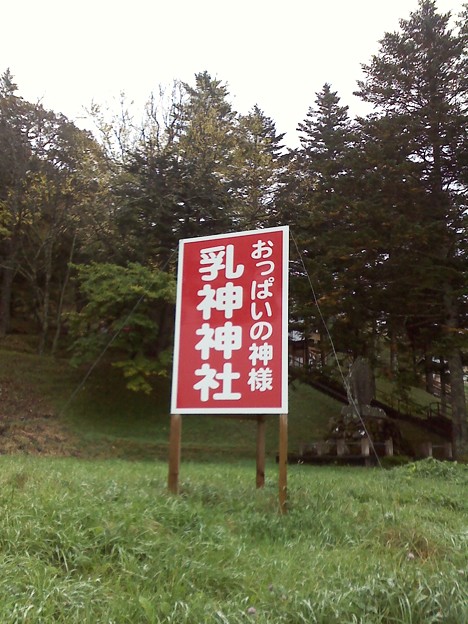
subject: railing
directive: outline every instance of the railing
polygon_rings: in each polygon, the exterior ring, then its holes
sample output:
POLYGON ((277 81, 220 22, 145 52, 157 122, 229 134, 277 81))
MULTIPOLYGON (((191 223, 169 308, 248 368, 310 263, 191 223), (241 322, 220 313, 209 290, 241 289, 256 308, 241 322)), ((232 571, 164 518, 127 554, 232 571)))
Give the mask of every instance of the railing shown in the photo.
MULTIPOLYGON (((403 398, 398 396, 393 393, 383 391, 377 388, 376 395, 376 400, 381 403, 382 408, 390 407, 401 415, 428 421, 445 418, 448 426, 452 416, 452 409, 449 402, 433 401, 426 405, 422 405, 409 398, 403 398)), ((302 356, 296 356, 290 353, 289 362, 290 367, 296 370, 301 375, 297 375, 304 381, 311 383, 316 387, 324 391, 327 386, 329 394, 333 391, 335 398, 346 402, 347 398, 344 389, 338 390, 331 381, 321 380, 320 373, 320 369, 312 364, 304 365, 302 356), (307 377, 315 373, 313 380, 307 377)))
POLYGON ((398 397, 393 394, 378 390, 377 389, 376 395, 378 400, 394 409, 400 413, 427 419, 441 417, 451 418, 452 412, 451 404, 442 405, 439 401, 434 401, 426 405, 421 405, 410 399, 398 397))

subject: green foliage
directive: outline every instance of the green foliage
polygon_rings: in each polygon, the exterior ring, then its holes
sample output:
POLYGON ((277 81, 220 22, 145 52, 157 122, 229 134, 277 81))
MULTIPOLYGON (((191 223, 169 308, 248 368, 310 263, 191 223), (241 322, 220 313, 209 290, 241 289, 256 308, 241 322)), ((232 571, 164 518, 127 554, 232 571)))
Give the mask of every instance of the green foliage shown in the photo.
POLYGON ((282 154, 283 147, 281 143, 284 135, 277 134, 274 122, 261 111, 257 105, 248 114, 239 118, 237 132, 236 166, 237 172, 234 183, 237 207, 235 211, 234 224, 238 229, 252 229, 278 224, 277 208, 279 189, 282 184, 282 175, 284 166, 282 154))
MULTIPOLYGON (((52 320, 59 323, 67 278, 67 264, 73 250, 83 249, 85 239, 90 236, 89 219, 98 201, 103 163, 99 146, 89 133, 80 129, 64 116, 43 108, 41 104, 32 104, 15 95, 15 86, 10 75, 4 75, 0 85, 0 275, 1 279, 0 308, 0 334, 4 335, 9 330, 11 314, 28 319, 35 318, 42 336, 40 351, 44 351, 52 320), (20 312, 11 308, 15 301, 19 301, 20 312)), ((101 213, 100 228, 104 228, 106 221, 101 213)))
POLYGON ((172 305, 164 294, 150 305, 148 296, 133 315, 131 326, 125 320, 135 302, 120 275, 114 284, 80 300, 80 292, 67 288, 70 263, 85 264, 103 262, 173 271, 176 243, 182 238, 289 223, 299 254, 291 253, 290 314, 294 330, 321 334, 321 366, 326 366, 331 346, 321 324, 324 318, 335 349, 351 358, 363 354, 375 364, 382 341, 390 342, 390 375, 399 383, 402 396, 424 369, 428 384, 437 359, 450 377, 455 453, 466 453, 468 437, 461 350, 467 351, 468 289, 467 195, 468 169, 467 105, 468 101, 467 9, 452 23, 450 14, 440 14, 433 0, 421 0, 395 32, 385 33, 358 83, 358 95, 375 109, 364 118, 351 119, 337 92, 326 82, 298 128, 300 148, 287 152, 273 122, 257 105, 245 116, 234 112, 227 85, 206 71, 195 74, 193 83, 175 83, 168 102, 162 92, 150 97, 140 123, 125 107, 108 122, 99 107, 93 107, 101 133, 99 144, 60 115, 22 100, 9 70, 0 79, 0 336, 9 330, 10 310, 30 328, 35 320, 42 331, 40 350, 44 351, 51 329, 55 329, 54 348, 61 333, 62 310, 78 310, 73 323, 76 362, 96 357, 109 341, 114 361, 132 388, 149 392, 149 380, 167 367, 172 305))
POLYGON ((171 275, 158 270, 151 270, 135 263, 123 267, 111 264, 93 263, 75 267, 80 291, 85 303, 80 312, 70 314, 69 318, 71 334, 74 340, 71 348, 75 365, 95 360, 106 350, 112 351, 113 365, 120 369, 127 380, 127 388, 138 391, 151 392, 150 379, 156 375, 166 375, 170 361, 170 328, 168 324, 169 307, 175 301, 175 282, 171 275))

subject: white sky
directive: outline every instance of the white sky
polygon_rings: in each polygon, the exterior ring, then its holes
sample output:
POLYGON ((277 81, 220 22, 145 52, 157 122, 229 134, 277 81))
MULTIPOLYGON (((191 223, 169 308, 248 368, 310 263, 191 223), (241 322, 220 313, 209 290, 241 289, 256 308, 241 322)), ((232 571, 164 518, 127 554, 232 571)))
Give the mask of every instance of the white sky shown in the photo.
MULTIPOLYGON (((255 103, 276 122, 278 132, 286 132, 287 145, 297 145, 296 126, 305 116, 325 82, 329 82, 353 114, 363 112, 362 104, 352 94, 361 75, 360 64, 369 62, 385 32, 397 30, 399 18, 406 18, 417 6, 417 0, 231 0, 133 0, 125 2, 112 0, 3 0, 1 11, 0 74, 9 66, 19 87, 19 94, 31 101, 42 100, 45 106, 76 120, 92 100, 104 104, 112 104, 122 91, 137 102, 142 102, 161 84, 168 85, 176 78, 193 84, 194 74, 205 70, 228 85, 234 109, 245 114, 255 103)), ((458 14, 464 0, 437 0, 438 10, 458 14)))

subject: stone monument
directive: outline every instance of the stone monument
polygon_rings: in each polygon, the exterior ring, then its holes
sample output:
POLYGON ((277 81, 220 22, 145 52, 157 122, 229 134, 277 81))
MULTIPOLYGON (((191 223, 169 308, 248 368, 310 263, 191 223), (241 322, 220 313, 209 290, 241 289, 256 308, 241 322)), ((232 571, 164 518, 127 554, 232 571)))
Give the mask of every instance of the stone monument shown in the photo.
POLYGON ((342 408, 340 417, 331 420, 329 439, 343 439, 351 443, 356 442, 365 437, 369 436, 374 443, 384 443, 391 438, 395 446, 399 447, 401 440, 401 434, 398 427, 386 414, 382 408, 372 405, 376 393, 374 377, 368 359, 359 356, 354 362, 351 368, 347 379, 346 388, 348 399, 348 404, 342 408))

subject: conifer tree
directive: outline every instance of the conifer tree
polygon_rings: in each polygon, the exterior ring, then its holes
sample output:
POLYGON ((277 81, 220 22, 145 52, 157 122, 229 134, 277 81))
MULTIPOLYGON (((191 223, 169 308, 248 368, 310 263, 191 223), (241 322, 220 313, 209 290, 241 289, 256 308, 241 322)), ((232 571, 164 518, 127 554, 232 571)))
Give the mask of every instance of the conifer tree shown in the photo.
MULTIPOLYGON (((346 106, 342 106, 338 94, 326 83, 316 97, 315 106, 310 108, 305 120, 299 126, 301 147, 293 154, 292 165, 295 175, 295 202, 299 207, 297 228, 299 245, 303 252, 307 268, 314 285, 323 316, 333 320, 331 332, 338 348, 343 351, 351 351, 355 356, 370 353, 369 328, 373 323, 371 300, 372 295, 369 254, 373 252, 368 240, 369 233, 360 222, 354 178, 357 137, 346 106)), ((307 319, 308 315, 313 326, 317 312, 309 290, 306 286, 303 294, 299 296, 297 316, 307 319)))
POLYGON ((235 224, 237 228, 246 229, 251 229, 277 224, 276 200, 281 183, 281 175, 284 165, 282 140, 285 134, 277 134, 275 123, 271 118, 267 117, 256 104, 247 115, 240 116, 236 130, 237 140, 236 163, 236 176, 234 181, 236 192, 235 224))
POLYGON ((382 132, 390 136, 386 145, 387 159, 375 164, 376 170, 385 180, 389 167, 393 167, 393 174, 407 189, 395 197, 389 216, 389 235, 397 237, 397 228, 402 232, 407 262, 411 256, 413 280, 404 275, 406 300, 400 300, 405 311, 413 314, 413 321, 425 316, 426 329, 440 334, 438 348, 444 350, 450 372, 453 421, 453 439, 458 457, 468 453, 468 427, 463 382, 461 351, 463 344, 461 328, 466 317, 467 262, 465 232, 467 215, 468 147, 467 135, 468 71, 466 14, 456 28, 451 28, 451 14, 439 14, 433 0, 420 0, 418 8, 408 19, 400 21, 400 31, 385 34, 380 43, 379 53, 373 57, 371 63, 363 66, 364 80, 360 81, 358 95, 374 106, 374 132, 370 133, 369 140, 382 144, 382 132))

